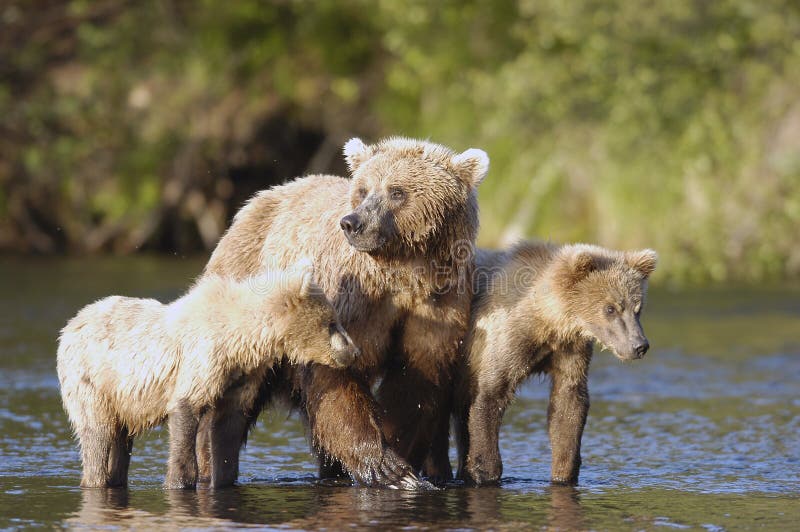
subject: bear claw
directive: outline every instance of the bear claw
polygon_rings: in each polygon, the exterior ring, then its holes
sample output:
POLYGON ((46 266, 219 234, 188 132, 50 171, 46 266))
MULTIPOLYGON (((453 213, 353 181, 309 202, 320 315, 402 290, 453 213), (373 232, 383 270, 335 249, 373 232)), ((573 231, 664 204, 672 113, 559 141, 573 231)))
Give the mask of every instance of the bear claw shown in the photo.
POLYGON ((392 450, 387 448, 384 452, 379 465, 357 474, 353 474, 354 480, 368 486, 384 486, 392 489, 413 490, 437 490, 435 486, 426 480, 420 479, 414 472, 410 465, 392 450))

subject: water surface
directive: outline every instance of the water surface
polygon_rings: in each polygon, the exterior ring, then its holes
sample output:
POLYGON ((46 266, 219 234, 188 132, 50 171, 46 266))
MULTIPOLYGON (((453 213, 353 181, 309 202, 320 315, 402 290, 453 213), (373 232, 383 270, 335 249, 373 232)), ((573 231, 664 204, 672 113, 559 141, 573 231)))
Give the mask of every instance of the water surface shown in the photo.
POLYGON ((58 330, 83 305, 112 293, 169 300, 179 294, 202 269, 204 259, 138 257, 119 259, 4 259, 0 265, 0 528, 37 527, 144 528, 175 526, 194 529, 244 527, 292 529, 394 528, 425 529, 652 529, 662 526, 695 529, 795 529, 800 516, 800 287, 718 288, 677 292, 653 290, 642 320, 653 347, 644 360, 623 365, 607 353, 596 353, 590 379, 592 405, 583 441, 583 464, 579 488, 551 487, 548 482, 550 454, 546 434, 547 382, 537 378, 527 383, 506 415, 501 441, 505 477, 500 488, 467 488, 454 484, 441 491, 418 493, 335 485, 315 481, 315 467, 301 423, 289 411, 277 409, 264 413, 243 455, 239 487, 222 491, 168 492, 161 489, 167 450, 167 430, 157 430, 135 443, 128 490, 80 490, 80 459, 60 402, 55 367, 55 344, 58 330))

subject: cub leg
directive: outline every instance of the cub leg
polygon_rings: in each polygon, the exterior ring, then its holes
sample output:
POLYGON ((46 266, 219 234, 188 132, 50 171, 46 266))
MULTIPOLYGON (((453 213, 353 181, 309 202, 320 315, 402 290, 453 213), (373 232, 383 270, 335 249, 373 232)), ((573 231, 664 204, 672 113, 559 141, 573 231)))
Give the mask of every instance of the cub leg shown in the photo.
POLYGON ((198 473, 197 480, 197 484, 208 484, 211 480, 211 431, 213 416, 213 410, 207 410, 200 417, 196 441, 196 453, 198 473))
POLYGON ((196 444, 198 424, 198 418, 186 401, 180 401, 178 405, 169 415, 170 450, 169 455, 168 469, 165 484, 166 489, 176 489, 195 488, 197 477, 196 444))
POLYGON ((80 443, 83 468, 81 487, 91 488, 112 486, 109 471, 109 463, 111 448, 116 437, 112 428, 102 427, 82 427, 78 432, 80 443))
POLYGON ((260 413, 271 401, 276 391, 287 393, 289 388, 282 367, 274 367, 264 375, 251 375, 234 384, 214 405, 201 416, 197 439, 198 483, 207 484, 216 488, 232 485, 238 477, 239 453, 246 443, 249 431, 255 424, 260 413))
POLYGON ((133 437, 129 436, 128 428, 123 427, 115 436, 110 449, 109 462, 108 468, 110 477, 109 486, 122 487, 127 486, 128 480, 128 473, 133 444, 133 437))
POLYGON ((492 484, 498 483, 502 474, 502 463, 499 447, 499 432, 505 410, 513 394, 513 389, 507 381, 487 390, 479 390, 469 407, 466 424, 468 433, 468 449, 464 463, 464 469, 461 473, 462 480, 479 485, 492 484))
POLYGON ((548 412, 548 429, 552 452, 551 479, 552 483, 573 485, 577 483, 581 463, 580 450, 582 435, 590 406, 587 379, 587 372, 592 352, 584 353, 555 354, 551 371, 552 382, 548 412))
POLYGON ((461 382, 456 387, 456 396, 453 409, 453 424, 454 436, 457 453, 457 467, 456 478, 463 480, 466 472, 466 459, 469 449, 469 434, 468 425, 470 400, 468 395, 461 390, 461 382))
POLYGON ((236 482, 239 472, 239 454, 245 440, 250 421, 248 417, 241 409, 226 401, 221 401, 214 410, 210 434, 211 473, 210 488, 221 488, 231 486, 236 482))

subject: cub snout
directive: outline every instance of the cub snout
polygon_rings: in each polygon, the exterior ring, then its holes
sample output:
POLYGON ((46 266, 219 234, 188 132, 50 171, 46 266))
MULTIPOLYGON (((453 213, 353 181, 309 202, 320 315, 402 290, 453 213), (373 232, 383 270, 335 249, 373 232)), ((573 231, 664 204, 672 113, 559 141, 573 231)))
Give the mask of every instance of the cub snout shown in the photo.
POLYGON ((350 337, 343 331, 336 331, 331 337, 332 357, 337 364, 343 367, 348 366, 353 363, 360 354, 360 350, 353 343, 350 337))
POLYGON ((645 339, 640 343, 639 343, 633 347, 634 357, 637 359, 643 358, 650 346, 648 341, 645 339))

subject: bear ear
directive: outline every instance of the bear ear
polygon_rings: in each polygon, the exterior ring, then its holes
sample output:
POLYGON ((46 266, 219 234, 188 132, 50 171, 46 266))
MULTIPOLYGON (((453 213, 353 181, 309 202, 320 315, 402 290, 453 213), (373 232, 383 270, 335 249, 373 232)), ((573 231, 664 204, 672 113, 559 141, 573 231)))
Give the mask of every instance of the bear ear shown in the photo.
POLYGON ((311 294, 316 288, 314 281, 314 270, 312 260, 304 258, 292 264, 284 273, 283 293, 286 298, 286 303, 290 306, 311 294))
POLYGON ((582 280, 590 273, 598 269, 598 262, 595 256, 591 253, 587 251, 581 251, 576 254, 568 258, 567 280, 570 284, 574 284, 582 280))
POLYGON ((302 276, 300 291, 299 292, 301 297, 307 297, 315 290, 313 275, 313 271, 305 271, 302 276))
POLYGON ((355 171, 358 167, 372 155, 372 149, 361 141, 361 139, 354 137, 349 140, 344 146, 343 151, 348 167, 351 173, 355 171))
POLYGON ((474 188, 477 188, 485 178, 488 173, 490 164, 488 154, 481 149, 471 148, 462 153, 452 157, 451 162, 457 174, 474 188))
POLYGON ((658 257, 657 253, 651 249, 642 249, 644 250, 633 251, 625 253, 625 261, 628 266, 642 274, 644 278, 649 277, 655 269, 657 263, 658 257))
POLYGON ((307 297, 314 290, 314 269, 312 259, 305 257, 294 263, 293 268, 294 272, 299 282, 298 294, 302 297, 307 297))

